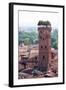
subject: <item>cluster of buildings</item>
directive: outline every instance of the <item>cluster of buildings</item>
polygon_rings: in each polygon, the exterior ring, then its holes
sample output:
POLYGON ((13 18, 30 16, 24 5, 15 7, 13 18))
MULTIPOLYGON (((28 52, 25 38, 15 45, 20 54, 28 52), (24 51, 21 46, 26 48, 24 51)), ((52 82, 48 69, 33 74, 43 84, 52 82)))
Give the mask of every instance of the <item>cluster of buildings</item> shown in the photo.
MULTIPOLYGON (((55 74, 58 75, 58 54, 57 50, 56 50, 53 48, 51 48, 51 25, 49 21, 47 25, 45 22, 45 25, 41 25, 41 23, 38 23, 39 28, 38 26, 39 38, 38 36, 39 40, 39 43, 35 45, 29 45, 31 46, 26 45, 22 44, 24 45, 18 47, 19 55, 18 59, 19 58, 18 64, 19 62, 18 67, 18 72, 20 73, 22 71, 23 76, 25 73, 23 72, 29 72, 28 73, 26 73, 27 74, 29 74, 30 71, 31 72, 34 72, 33 75, 36 71, 35 72, 32 70, 39 70, 37 72, 41 73, 42 71, 43 74, 46 73, 46 75, 51 76, 54 75, 55 77, 55 74), (54 73, 51 75, 52 71, 54 73)), ((30 73, 31 75, 33 73, 30 73)), ((28 76, 30 75, 25 75, 28 76)))

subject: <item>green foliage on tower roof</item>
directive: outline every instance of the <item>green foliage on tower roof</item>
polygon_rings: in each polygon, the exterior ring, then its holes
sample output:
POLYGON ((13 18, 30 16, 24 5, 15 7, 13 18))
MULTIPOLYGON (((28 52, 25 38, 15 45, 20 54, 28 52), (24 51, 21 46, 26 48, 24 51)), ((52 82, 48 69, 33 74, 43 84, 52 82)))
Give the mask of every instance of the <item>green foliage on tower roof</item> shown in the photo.
POLYGON ((51 23, 48 21, 44 21, 40 20, 38 23, 38 25, 47 25, 45 26, 50 25, 51 27, 51 23))

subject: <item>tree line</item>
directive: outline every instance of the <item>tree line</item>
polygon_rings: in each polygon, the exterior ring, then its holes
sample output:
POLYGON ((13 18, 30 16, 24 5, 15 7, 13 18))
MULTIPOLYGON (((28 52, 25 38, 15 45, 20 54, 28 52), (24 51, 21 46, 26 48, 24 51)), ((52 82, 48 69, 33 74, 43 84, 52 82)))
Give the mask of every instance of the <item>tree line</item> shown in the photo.
MULTIPOLYGON (((38 44, 38 33, 34 31, 28 32, 23 31, 19 31, 18 34, 18 41, 19 45, 22 43, 26 44, 25 45, 38 44)), ((56 29, 54 29, 52 33, 51 31, 51 47, 57 49, 58 49, 58 30, 56 29)))

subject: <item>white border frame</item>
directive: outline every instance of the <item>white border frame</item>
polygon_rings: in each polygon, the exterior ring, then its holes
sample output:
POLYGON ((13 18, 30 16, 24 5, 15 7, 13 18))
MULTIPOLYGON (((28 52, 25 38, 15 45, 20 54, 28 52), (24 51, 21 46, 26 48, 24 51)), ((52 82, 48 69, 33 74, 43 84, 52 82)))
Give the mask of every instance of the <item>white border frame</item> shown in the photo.
POLYGON ((18 5, 14 5, 14 13, 13 11, 14 19, 14 23, 13 21, 14 25, 13 24, 14 27, 13 28, 14 32, 13 30, 14 34, 14 43, 13 41, 14 51, 13 62, 14 66, 13 64, 14 69, 13 67, 13 72, 14 82, 13 80, 14 84, 15 85, 26 85, 30 84, 28 85, 33 84, 44 84, 45 82, 45 84, 49 83, 47 84, 52 83, 59 83, 63 82, 63 8, 53 7, 49 6, 51 7, 46 7, 32 6, 27 6, 21 5, 23 6, 18 5), (32 79, 18 79, 18 10, 33 10, 37 11, 35 10, 44 11, 42 10, 46 11, 44 10, 49 11, 54 11, 59 12, 59 16, 58 21, 59 21, 58 30, 59 28, 58 34, 59 38, 58 36, 58 43, 59 41, 58 45, 59 49, 58 47, 58 61, 59 59, 58 64, 58 77, 50 78, 46 78, 32 79))

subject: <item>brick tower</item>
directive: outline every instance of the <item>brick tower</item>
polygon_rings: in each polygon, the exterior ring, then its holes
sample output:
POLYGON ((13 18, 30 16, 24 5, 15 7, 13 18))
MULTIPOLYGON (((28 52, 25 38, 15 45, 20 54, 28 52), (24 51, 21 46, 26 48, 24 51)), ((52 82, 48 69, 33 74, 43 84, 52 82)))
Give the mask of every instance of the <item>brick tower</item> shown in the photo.
POLYGON ((38 64, 39 70, 43 71, 47 71, 48 69, 48 65, 51 58, 51 25, 49 21, 39 21, 38 23, 38 27, 39 37, 38 35, 39 41, 39 59, 38 64))

